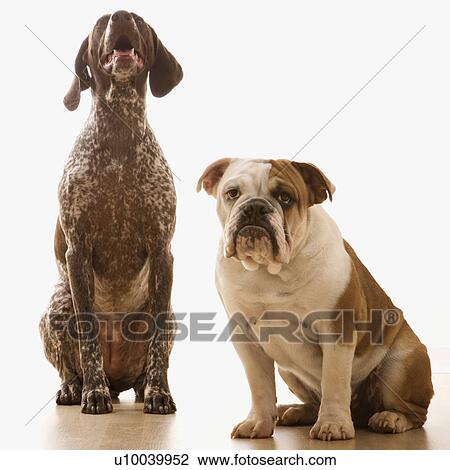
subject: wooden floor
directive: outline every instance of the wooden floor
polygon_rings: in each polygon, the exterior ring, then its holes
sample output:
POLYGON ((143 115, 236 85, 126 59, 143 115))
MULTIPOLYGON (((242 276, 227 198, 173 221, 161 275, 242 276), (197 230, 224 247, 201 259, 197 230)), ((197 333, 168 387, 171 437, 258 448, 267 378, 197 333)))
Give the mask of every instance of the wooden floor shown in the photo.
POLYGON ((232 440, 229 436, 239 411, 241 419, 245 416, 244 406, 235 407, 226 399, 227 393, 209 400, 198 393, 198 400, 190 403, 179 402, 179 410, 176 415, 163 416, 142 414, 142 404, 134 404, 132 395, 127 393, 116 403, 112 414, 99 416, 81 415, 78 406, 63 407, 57 406, 52 402, 26 427, 21 435, 22 446, 30 448, 63 449, 261 449, 327 449, 450 449, 449 427, 450 423, 450 374, 435 374, 433 378, 436 393, 430 408, 429 418, 424 428, 397 435, 380 435, 364 429, 357 431, 355 439, 349 441, 327 442, 312 440, 308 437, 309 427, 277 427, 273 438, 257 440, 232 440))

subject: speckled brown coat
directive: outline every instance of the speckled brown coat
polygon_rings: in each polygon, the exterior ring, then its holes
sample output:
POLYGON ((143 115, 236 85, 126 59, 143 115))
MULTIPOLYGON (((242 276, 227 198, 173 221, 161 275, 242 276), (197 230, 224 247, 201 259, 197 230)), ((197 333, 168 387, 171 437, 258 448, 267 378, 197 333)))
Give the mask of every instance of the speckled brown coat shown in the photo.
POLYGON ((158 325, 166 325, 172 318, 170 301, 172 282, 172 258, 170 246, 175 227, 176 196, 171 172, 146 118, 145 90, 148 75, 153 95, 164 96, 182 79, 181 67, 159 40, 153 30, 137 15, 121 11, 100 18, 87 39, 83 42, 75 64, 77 75, 64 101, 69 110, 77 107, 81 91, 89 86, 93 92, 93 102, 90 115, 67 161, 59 187, 60 212, 55 235, 55 250, 60 278, 40 325, 46 356, 59 372, 62 384, 56 398, 59 404, 81 404, 83 412, 96 414, 112 411, 111 395, 115 396, 121 391, 134 387, 137 397, 144 400, 144 412, 170 413, 176 410, 167 381, 168 358, 172 345, 171 328, 156 329, 150 341, 129 342, 120 332, 121 313, 144 312, 158 318, 158 325), (115 62, 110 74, 102 66, 106 53, 119 47, 129 55, 115 62), (77 318, 79 337, 74 339, 66 323, 77 318))

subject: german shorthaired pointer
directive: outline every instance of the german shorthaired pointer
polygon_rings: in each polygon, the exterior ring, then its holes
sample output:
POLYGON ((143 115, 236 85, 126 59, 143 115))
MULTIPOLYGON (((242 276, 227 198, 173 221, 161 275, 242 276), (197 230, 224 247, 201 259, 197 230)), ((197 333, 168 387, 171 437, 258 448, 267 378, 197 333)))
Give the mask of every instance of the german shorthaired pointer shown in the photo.
POLYGON ((133 387, 137 398, 144 401, 144 413, 173 413, 176 409, 170 393, 167 378, 168 359, 173 343, 173 326, 170 299, 172 283, 172 258, 170 246, 175 226, 176 195, 170 169, 147 121, 145 101, 148 75, 151 93, 159 98, 170 92, 182 79, 182 68, 160 41, 152 28, 138 15, 122 10, 98 20, 90 34, 82 43, 75 62, 76 75, 63 103, 70 111, 77 108, 82 90, 91 88, 93 99, 90 115, 68 159, 59 188, 60 211, 55 233, 55 251, 59 273, 59 280, 47 310, 39 324, 46 356, 59 373, 62 383, 57 395, 57 403, 62 405, 81 404, 82 413, 98 414, 112 412, 111 396, 133 387), (120 312, 143 312, 147 329, 153 323, 152 334, 144 341, 131 341, 123 336, 123 322, 116 322, 120 312))

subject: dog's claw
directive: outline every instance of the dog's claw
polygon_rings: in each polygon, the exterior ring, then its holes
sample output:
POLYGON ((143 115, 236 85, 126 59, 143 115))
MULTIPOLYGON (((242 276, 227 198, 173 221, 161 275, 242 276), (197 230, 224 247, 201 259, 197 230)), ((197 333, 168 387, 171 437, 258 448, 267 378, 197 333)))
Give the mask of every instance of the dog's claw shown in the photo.
POLYGON ((369 420, 368 424, 371 429, 377 432, 386 433, 399 433, 404 432, 407 428, 407 423, 406 419, 404 415, 398 412, 392 411, 382 411, 374 414, 369 420))
POLYGON ((248 418, 235 426, 231 434, 231 439, 238 438, 248 438, 252 439, 261 438, 268 438, 272 436, 274 428, 274 419, 270 416, 266 417, 260 416, 253 416, 255 417, 248 418))
POLYGON ((91 389, 87 389, 83 390, 82 399, 82 403, 81 412, 88 414, 102 414, 109 413, 113 410, 111 397, 107 388, 95 388, 91 389))
POLYGON ((75 380, 76 381, 63 382, 60 389, 56 395, 56 403, 59 405, 79 405, 81 402, 81 385, 79 381, 75 380))
POLYGON ((312 428, 310 432, 310 437, 324 441, 341 440, 345 440, 353 438, 355 434, 354 427, 351 419, 336 419, 328 420, 319 418, 318 420, 312 428))
POLYGON ((162 390, 157 391, 146 393, 144 397, 144 407, 143 409, 144 413, 157 414, 168 414, 175 413, 176 409, 176 406, 171 396, 170 392, 162 390))

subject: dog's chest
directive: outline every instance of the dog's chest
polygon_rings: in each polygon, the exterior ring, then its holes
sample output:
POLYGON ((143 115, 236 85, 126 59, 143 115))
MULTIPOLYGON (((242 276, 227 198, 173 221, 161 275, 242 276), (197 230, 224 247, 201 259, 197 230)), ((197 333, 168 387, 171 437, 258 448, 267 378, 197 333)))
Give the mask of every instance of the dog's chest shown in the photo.
POLYGON ((141 138, 127 134, 127 145, 122 144, 124 136, 117 136, 120 143, 113 139, 105 143, 103 134, 99 137, 98 129, 91 120, 78 139, 68 161, 59 187, 60 217, 63 230, 69 242, 77 242, 78 237, 88 238, 92 252, 94 273, 96 277, 96 303, 99 309, 139 308, 146 295, 148 270, 144 269, 152 249, 153 241, 159 239, 170 241, 174 232, 176 195, 170 170, 159 146, 150 130, 141 138), (132 300, 131 305, 116 298, 118 293, 132 300))
POLYGON ((252 282, 251 289, 242 287, 237 284, 232 288, 219 289, 230 318, 236 313, 242 314, 245 318, 247 323, 239 326, 244 330, 253 334, 266 354, 282 369, 289 371, 294 374, 312 389, 319 390, 321 373, 322 357, 320 347, 316 344, 305 341, 301 333, 301 322, 313 305, 317 305, 309 297, 313 294, 307 290, 303 298, 297 294, 286 290, 286 286, 278 285, 277 280, 272 280, 272 289, 252 282))
MULTIPOLYGON (((347 256, 343 254, 338 271, 325 262, 302 267, 295 266, 284 268, 280 276, 271 275, 262 268, 255 272, 246 271, 234 260, 219 260, 216 278, 217 286, 229 316, 237 312, 244 315, 265 352, 283 369, 290 371, 314 388, 320 385, 322 354, 319 345, 305 336, 303 329, 311 312, 334 309, 340 297, 348 284, 350 272, 350 264, 347 256)), ((335 263, 338 259, 335 255, 332 259, 335 263)), ((331 259, 325 255, 323 259, 331 259)))
MULTIPOLYGON (((348 256, 344 253, 338 262, 341 266, 337 269, 326 262, 312 263, 308 266, 299 267, 295 265, 284 267, 280 275, 273 275, 268 273, 265 267, 261 267, 256 271, 248 271, 243 268, 241 263, 228 259, 219 259, 216 271, 216 283, 226 305, 228 313, 236 311, 242 312, 251 321, 259 319, 263 313, 268 311, 289 312, 296 316, 300 323, 311 312, 321 309, 331 309, 335 308, 340 297, 345 290, 349 282, 351 266, 348 256)), ((335 257, 333 263, 337 261, 335 257)))
POLYGON ((76 224, 81 218, 87 220, 98 229, 106 225, 114 232, 129 236, 131 230, 137 231, 148 230, 150 224, 158 224, 158 228, 170 231, 174 222, 175 210, 175 191, 170 170, 159 146, 149 130, 141 140, 137 137, 128 140, 128 146, 119 145, 114 139, 107 145, 101 144, 94 125, 88 125, 83 134, 79 137, 66 165, 59 189, 60 203, 63 215, 70 219, 70 225, 76 224))
MULTIPOLYGON (((91 188, 98 193, 105 194, 126 190, 129 194, 148 192, 147 196, 151 197, 150 189, 156 190, 173 189, 172 178, 168 165, 159 146, 150 129, 146 131, 143 137, 132 135, 128 129, 117 130, 114 134, 100 134, 94 123, 89 122, 77 140, 67 162, 61 184, 61 190, 75 190, 74 183, 82 185, 83 189, 91 188)), ((89 192, 86 197, 91 197, 89 192)))

